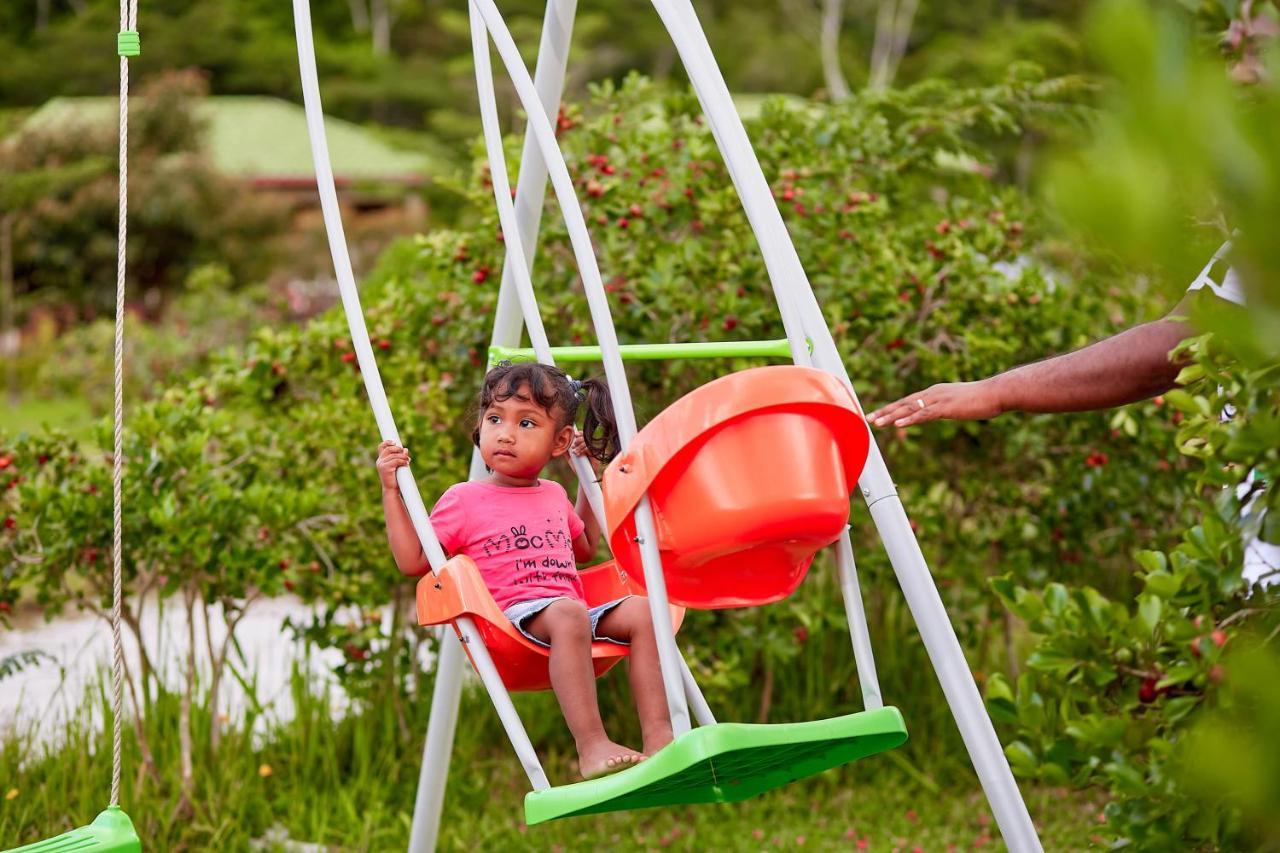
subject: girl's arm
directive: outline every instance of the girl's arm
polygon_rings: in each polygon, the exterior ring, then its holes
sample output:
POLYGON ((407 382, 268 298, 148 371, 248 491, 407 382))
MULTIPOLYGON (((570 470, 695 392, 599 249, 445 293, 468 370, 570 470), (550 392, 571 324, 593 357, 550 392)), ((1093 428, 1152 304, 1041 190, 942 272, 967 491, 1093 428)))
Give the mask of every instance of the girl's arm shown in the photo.
POLYGON ((389 441, 384 441, 379 447, 377 466, 382 486, 382 500, 389 542, 398 569, 406 576, 419 576, 427 572, 429 565, 402 499, 395 478, 395 470, 409 463, 410 458, 407 450, 389 441))

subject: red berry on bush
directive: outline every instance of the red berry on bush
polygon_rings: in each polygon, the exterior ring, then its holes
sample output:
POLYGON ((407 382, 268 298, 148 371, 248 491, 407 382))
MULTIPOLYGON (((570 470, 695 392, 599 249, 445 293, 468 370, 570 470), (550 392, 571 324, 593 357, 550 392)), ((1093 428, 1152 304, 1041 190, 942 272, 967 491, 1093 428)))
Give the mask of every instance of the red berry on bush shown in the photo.
POLYGON ((1221 683, 1224 679, 1225 675, 1225 670, 1221 665, 1215 664, 1210 669, 1208 673, 1208 678, 1212 683, 1217 684, 1221 683))
POLYGON ((736 315, 730 315, 725 317, 722 323, 723 330, 731 331, 737 326, 739 321, 736 315))
POLYGON ((486 265, 477 269, 473 272, 472 279, 473 283, 478 284, 482 284, 487 280, 490 274, 490 269, 486 265))
POLYGON ((13 462, 13 457, 8 454, 0 455, 0 470, 9 468, 13 462))
POLYGON ((803 625, 799 625, 793 631, 793 635, 797 644, 803 645, 809 639, 809 630, 803 625))
POLYGON ((341 356, 341 360, 345 363, 354 363, 357 358, 356 354, 353 352, 346 352, 341 356))
POLYGON ((629 215, 633 218, 641 218, 643 214, 642 208, 637 204, 632 204, 629 208, 629 215))
POLYGON ((1212 640, 1217 647, 1221 648, 1226 644, 1228 637, 1227 633, 1221 629, 1215 629, 1210 635, 1212 640))
POLYGON ((620 217, 617 221, 617 227, 624 230, 628 228, 630 223, 626 217, 620 217))
POLYGON ((17 524, 16 519, 12 516, 6 516, 3 523, 4 529, 9 530, 15 529, 17 524))
POLYGON ((785 188, 781 194, 781 198, 785 201, 791 201, 795 198, 795 194, 792 188, 785 188))
POLYGON ((286 579, 283 583, 284 588, 289 592, 293 592, 296 588, 296 584, 291 580, 286 579))
POLYGON ((586 189, 587 194, 592 197, 599 197, 603 194, 605 189, 604 186, 593 178, 587 182, 586 189))
POLYGON ((1193 656, 1198 658, 1202 656, 1201 645, 1201 638, 1196 637, 1190 643, 1190 649, 1193 656))
POLYGON ((1148 677, 1143 680, 1140 686, 1138 696, 1141 703, 1148 704, 1154 702, 1158 695, 1157 685, 1158 681, 1154 678, 1148 677))

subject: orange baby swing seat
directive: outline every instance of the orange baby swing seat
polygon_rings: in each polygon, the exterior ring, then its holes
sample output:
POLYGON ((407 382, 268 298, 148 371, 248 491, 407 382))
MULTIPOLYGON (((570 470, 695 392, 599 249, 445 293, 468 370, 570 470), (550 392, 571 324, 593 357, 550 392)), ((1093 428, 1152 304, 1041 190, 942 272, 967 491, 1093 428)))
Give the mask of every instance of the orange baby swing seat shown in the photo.
POLYGON ((606 470, 603 480, 609 541, 617 562, 643 585, 634 509, 646 491, 650 497, 670 603, 704 610, 774 603, 791 594, 803 579, 816 551, 835 542, 848 523, 849 499, 868 456, 870 433, 851 392, 831 374, 811 368, 791 365, 754 368, 726 375, 685 395, 650 421, 606 470))
MULTIPOLYGON (((447 624, 463 616, 472 616, 480 636, 509 692, 550 689, 547 655, 549 650, 530 641, 502 613, 485 584, 475 563, 465 555, 449 559, 438 574, 424 576, 417 585, 417 608, 420 625, 447 624)), ((644 595, 644 587, 612 561, 608 561, 581 571, 580 576, 588 606, 595 606, 632 594, 644 595)), ((594 642, 592 646, 592 658, 597 678, 629 654, 629 647, 607 642, 594 642)), ((678 629, 683 619, 684 607, 671 607, 672 623, 678 629)), ((463 644, 469 658, 472 651, 463 644)))

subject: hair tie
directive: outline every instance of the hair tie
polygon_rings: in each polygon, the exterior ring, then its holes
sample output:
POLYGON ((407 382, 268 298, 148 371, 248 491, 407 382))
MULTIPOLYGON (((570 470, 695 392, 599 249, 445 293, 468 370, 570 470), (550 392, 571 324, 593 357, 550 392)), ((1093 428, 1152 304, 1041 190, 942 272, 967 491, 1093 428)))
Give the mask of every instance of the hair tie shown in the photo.
POLYGON ((575 379, 570 381, 570 386, 574 396, 580 400, 585 399, 585 394, 582 382, 575 379))

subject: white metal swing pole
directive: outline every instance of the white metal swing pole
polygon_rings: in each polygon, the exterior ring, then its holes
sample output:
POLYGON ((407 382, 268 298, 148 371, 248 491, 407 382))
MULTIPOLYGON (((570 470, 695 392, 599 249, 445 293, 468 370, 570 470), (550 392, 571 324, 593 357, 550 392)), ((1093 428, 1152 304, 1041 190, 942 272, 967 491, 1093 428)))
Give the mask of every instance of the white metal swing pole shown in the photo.
MULTIPOLYGON (((554 365, 554 359, 540 315, 530 273, 532 251, 527 249, 519 228, 518 205, 512 201, 498 116, 486 30, 477 10, 472 6, 470 14, 473 49, 486 150, 490 168, 490 175, 503 233, 514 235, 506 240, 507 250, 503 278, 515 290, 537 361, 554 365), (512 271, 508 279, 508 266, 512 271)), ((606 524, 602 492, 587 458, 574 456, 571 460, 594 514, 602 527, 606 524)), ((678 656, 682 685, 688 702, 700 725, 714 724, 715 719, 683 656, 678 656)), ((546 186, 545 161, 537 157, 542 169, 530 178, 546 186)), ((555 105, 539 100, 542 111, 550 120, 559 102, 555 105)))
MULTIPOLYGON (((793 325, 788 331, 789 340, 799 339, 816 346, 806 327, 795 288, 787 283, 798 277, 804 281, 804 270, 788 263, 794 252, 744 130, 735 135, 732 124, 742 125, 696 18, 690 19, 691 8, 677 6, 665 0, 655 0, 654 4, 677 47, 704 111, 714 138, 725 159, 726 167, 736 187, 761 249, 784 326, 793 325), (770 215, 777 217, 779 231, 770 229, 767 222, 770 215), (752 186, 762 188, 762 193, 748 192, 752 186)), ((849 532, 846 527, 835 547, 838 573, 864 705, 869 709, 882 706, 869 632, 858 586, 849 532)), ((809 351, 805 347, 802 358, 793 359, 799 364, 809 365, 809 351)))
MULTIPOLYGON (((320 99, 308 0, 294 0, 295 29, 307 122, 325 225, 345 313, 366 391, 383 439, 401 444, 377 369, 362 312, 347 249, 328 150, 320 99)), ((476 669, 486 687, 517 754, 536 791, 550 787, 511 701, 471 619, 462 617, 455 622, 461 640, 469 645, 476 669)), ((441 570, 446 557, 432 528, 416 484, 406 466, 396 471, 400 493, 433 572, 441 570)))
MULTIPOLYGON (((506 251, 503 278, 506 282, 509 268, 526 328, 538 363, 555 365, 551 349, 540 314, 530 272, 532 265, 525 250, 510 189, 500 127, 486 29, 476 10, 472 7, 470 14, 473 53, 483 132, 493 188, 503 235, 511 235, 505 238, 506 251)), ((570 454, 569 459, 594 515, 601 527, 606 527, 603 496, 590 462, 586 457, 570 454)))
MULTIPOLYGON (((568 170, 558 149, 551 123, 539 106, 537 94, 509 31, 492 0, 472 0, 492 38, 524 107, 550 176, 568 232, 584 287, 612 396, 621 446, 625 449, 636 436, 636 423, 626 376, 602 281, 582 212, 568 170)), ((641 497, 635 512, 651 613, 657 637, 661 672, 674 735, 679 736, 690 728, 688 704, 682 685, 679 659, 656 539, 654 521, 647 497, 641 497)))
MULTIPOLYGON (((437 657, 435 682, 408 848, 411 853, 428 853, 436 848, 464 671, 462 646, 447 629, 437 657)), ((548 0, 534 78, 540 101, 550 110, 556 110, 560 103, 577 0, 548 0)), ((515 200, 517 234, 526 251, 525 262, 532 271, 548 174, 531 133, 526 133, 515 200)), ((515 287, 515 270, 509 260, 504 264, 490 342, 491 346, 519 346, 523 317, 515 287)), ((470 479, 486 476, 484 461, 475 449, 471 459, 470 479)))
MULTIPOLYGON (((682 50, 682 55, 712 132, 733 182, 739 189, 741 200, 762 252, 785 326, 789 312, 800 326, 800 333, 814 348, 815 363, 829 366, 833 359, 841 369, 823 368, 843 380, 849 391, 853 390, 822 316, 818 315, 819 330, 810 335, 811 318, 805 317, 799 287, 790 284, 804 281, 804 291, 813 294, 768 189, 767 183, 723 81, 719 69, 690 6, 655 0, 655 5, 682 50), (777 219, 778 228, 768 228, 770 217, 777 219), (722 97, 716 96, 716 79, 721 83, 722 97)), ((848 528, 844 529, 835 545, 836 566, 864 708, 883 707, 874 657, 848 528)))
MULTIPOLYGON (((401 443, 379 374, 365 324, 345 238, 328 149, 319 91, 311 24, 309 0, 293 0, 296 38, 307 125, 324 221, 338 285, 362 379, 381 437, 401 443)), ((444 564, 445 556, 432 528, 415 482, 407 467, 397 469, 397 483, 414 527, 433 570, 438 570, 444 564)))
POLYGON ((883 700, 876 671, 865 614, 848 527, 834 546, 837 565, 837 572, 848 623, 851 627, 850 634, 858 677, 865 710, 873 710, 883 707, 883 700), (861 630, 854 630, 852 626, 861 626, 861 630))
MULTIPOLYGON (((958 641, 879 450, 874 442, 859 484, 963 738, 1007 846, 1017 853, 1042 850, 1040 843, 958 641)), ((738 160, 739 166, 730 173, 750 180, 738 188, 757 236, 769 231, 781 237, 787 233, 736 111, 731 108, 707 115, 718 136, 732 140, 731 146, 722 150, 726 158, 738 160), (754 211, 746 196, 755 198, 754 211)), ((768 245, 781 250, 785 287, 791 289, 813 343, 816 364, 852 385, 793 247, 788 239, 768 245)), ((655 6, 676 13, 676 28, 671 30, 687 67, 689 59, 679 43, 683 41, 688 51, 709 59, 711 52, 688 0, 654 0, 655 6)), ((731 105, 728 90, 717 68, 699 62, 700 72, 689 71, 695 87, 707 87, 708 94, 700 97, 705 108, 709 102, 731 105)))

